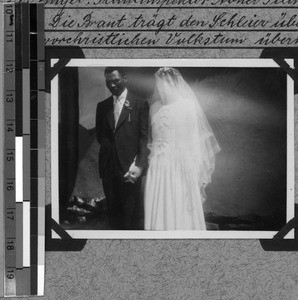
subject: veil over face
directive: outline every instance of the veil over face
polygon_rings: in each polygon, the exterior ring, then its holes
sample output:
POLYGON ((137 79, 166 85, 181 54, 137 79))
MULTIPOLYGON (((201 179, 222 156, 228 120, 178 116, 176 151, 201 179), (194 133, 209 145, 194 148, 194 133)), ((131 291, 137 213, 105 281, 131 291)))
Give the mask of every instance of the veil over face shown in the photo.
POLYGON ((189 86, 185 81, 181 75, 179 71, 173 68, 164 67, 159 69, 155 74, 156 82, 156 87, 161 99, 162 104, 169 104, 178 100, 182 100, 182 98, 190 98, 190 94, 189 94, 191 90, 189 86))
MULTIPOLYGON (((193 162, 193 166, 196 170, 198 183, 202 188, 202 196, 205 196, 204 189, 211 181, 211 176, 215 168, 215 155, 220 151, 220 147, 202 108, 198 99, 189 85, 183 78, 179 71, 177 69, 170 67, 162 67, 155 73, 156 83, 156 89, 158 92, 160 101, 162 105, 168 105, 181 100, 185 106, 189 105, 193 108, 195 108, 195 122, 194 126, 195 130, 195 134, 191 141, 189 141, 190 152, 188 151, 187 155, 190 155, 193 162)), ((186 143, 184 139, 182 143, 186 143)))

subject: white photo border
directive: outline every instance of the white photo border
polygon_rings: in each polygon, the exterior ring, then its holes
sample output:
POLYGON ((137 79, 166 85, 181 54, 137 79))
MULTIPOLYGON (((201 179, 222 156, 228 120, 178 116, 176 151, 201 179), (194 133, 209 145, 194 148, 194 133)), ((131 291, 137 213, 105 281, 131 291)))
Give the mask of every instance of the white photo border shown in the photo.
MULTIPOLYGON (((272 239, 277 232, 275 231, 249 231, 193 230, 157 231, 135 230, 134 231, 124 230, 65 230, 71 237, 77 239, 272 239)), ((262 68, 281 68, 273 59, 268 58, 252 59, 247 59, 72 59, 67 63, 66 67, 105 67, 109 65, 123 67, 155 67, 159 66, 180 67, 199 67, 262 68)), ((51 82, 51 199, 52 217, 59 225, 59 193, 58 124, 58 87, 59 75, 56 75, 51 82)), ((286 221, 287 222, 294 218, 294 183, 295 185, 294 176, 295 169, 294 158, 294 80, 287 74, 287 198, 286 221)), ((284 238, 289 239, 294 239, 294 230, 291 230, 284 238)), ((292 68, 294 68, 294 59, 285 59, 286 63, 292 68)), ((52 238, 60 238, 52 229, 52 238)), ((59 60, 57 59, 51 59, 51 67, 59 60)))

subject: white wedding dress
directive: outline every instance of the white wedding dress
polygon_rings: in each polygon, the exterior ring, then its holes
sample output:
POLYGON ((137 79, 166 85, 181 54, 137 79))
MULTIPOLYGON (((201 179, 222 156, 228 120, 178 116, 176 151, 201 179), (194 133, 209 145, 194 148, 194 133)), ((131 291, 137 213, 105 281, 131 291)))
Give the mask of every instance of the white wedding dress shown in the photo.
POLYGON ((210 141, 210 134, 214 137, 211 131, 200 131, 201 126, 198 122, 198 116, 196 104, 191 97, 178 97, 173 101, 164 102, 159 101, 154 103, 150 109, 151 137, 149 163, 146 180, 144 197, 145 213, 145 230, 206 230, 203 208, 203 203, 204 199, 202 191, 205 185, 210 182, 210 178, 214 168, 214 154, 220 150, 218 144, 215 145, 217 151, 210 151, 211 147, 206 148, 206 140, 210 141))

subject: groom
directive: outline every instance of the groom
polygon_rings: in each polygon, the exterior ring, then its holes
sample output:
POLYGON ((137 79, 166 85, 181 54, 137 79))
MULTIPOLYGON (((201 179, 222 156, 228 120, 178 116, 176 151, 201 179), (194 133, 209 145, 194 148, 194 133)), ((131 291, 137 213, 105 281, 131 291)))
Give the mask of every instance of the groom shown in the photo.
POLYGON ((105 74, 106 85, 112 95, 103 101, 98 103, 96 114, 96 131, 97 139, 100 145, 99 162, 99 173, 102 180, 104 192, 106 197, 110 224, 111 229, 121 230, 122 229, 131 230, 144 228, 140 224, 142 203, 140 198, 141 182, 141 175, 148 162, 149 151, 147 147, 148 139, 148 123, 149 107, 146 101, 131 94, 126 88, 127 76, 123 69, 114 67, 106 67, 105 74))

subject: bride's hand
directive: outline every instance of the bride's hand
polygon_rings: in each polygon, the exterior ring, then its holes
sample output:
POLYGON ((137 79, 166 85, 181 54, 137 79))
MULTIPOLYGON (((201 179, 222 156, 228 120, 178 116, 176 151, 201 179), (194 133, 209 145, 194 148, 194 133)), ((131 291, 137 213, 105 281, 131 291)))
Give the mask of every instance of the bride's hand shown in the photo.
POLYGON ((141 176, 143 168, 136 166, 134 162, 132 162, 134 163, 130 166, 129 171, 130 176, 137 178, 141 176))
POLYGON ((126 180, 133 183, 137 181, 137 180, 141 175, 143 170, 144 169, 135 165, 135 162, 133 162, 129 169, 129 171, 123 176, 128 179, 126 180))

